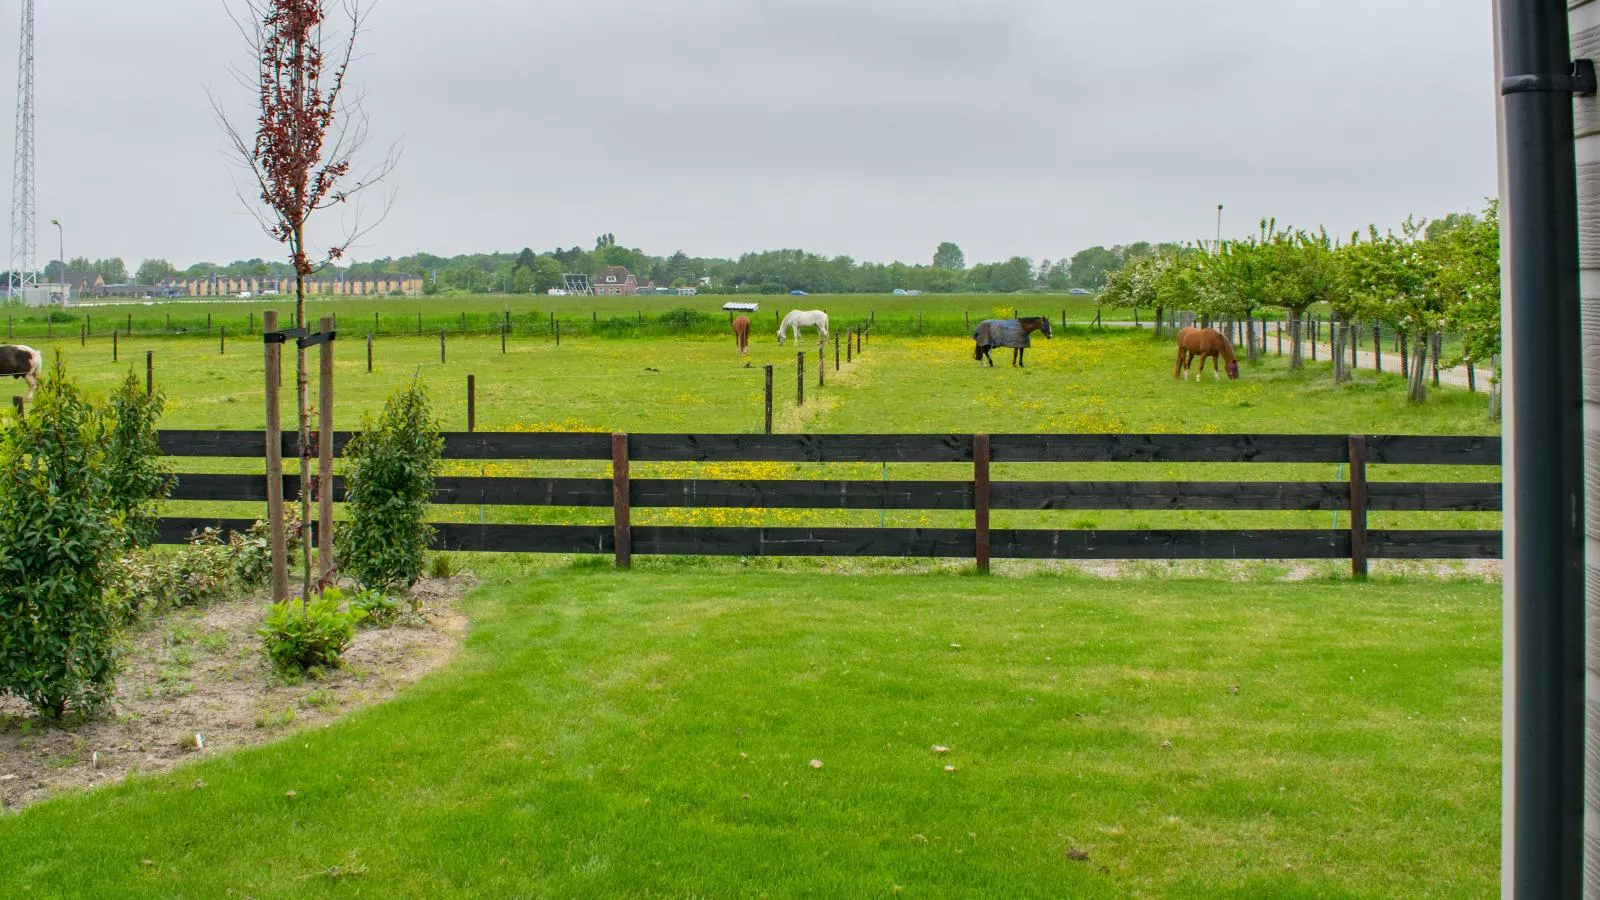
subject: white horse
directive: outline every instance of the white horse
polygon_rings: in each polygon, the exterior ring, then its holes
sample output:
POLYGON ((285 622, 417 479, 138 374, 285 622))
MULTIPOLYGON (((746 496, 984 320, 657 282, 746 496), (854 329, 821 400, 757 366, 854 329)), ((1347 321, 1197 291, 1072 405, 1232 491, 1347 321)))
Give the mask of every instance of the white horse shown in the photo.
POLYGON ((819 332, 819 343, 829 337, 829 319, 825 312, 818 310, 803 311, 795 310, 787 314, 778 328, 778 343, 781 347, 785 341, 785 332, 792 332, 795 342, 799 344, 801 329, 807 327, 816 327, 819 332))

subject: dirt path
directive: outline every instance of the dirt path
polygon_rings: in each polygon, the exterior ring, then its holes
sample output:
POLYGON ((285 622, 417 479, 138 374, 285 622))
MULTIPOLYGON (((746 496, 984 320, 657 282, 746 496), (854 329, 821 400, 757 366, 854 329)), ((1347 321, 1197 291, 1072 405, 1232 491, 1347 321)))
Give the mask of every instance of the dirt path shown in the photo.
POLYGON ((99 786, 133 775, 165 771, 200 757, 276 740, 297 730, 331 721, 353 710, 385 701, 451 659, 467 626, 458 601, 476 582, 468 576, 419 583, 411 595, 422 603, 419 616, 389 629, 362 629, 347 654, 344 669, 291 684, 271 674, 257 634, 265 600, 253 596, 207 607, 177 610, 135 627, 128 636, 131 646, 110 707, 89 721, 64 727, 45 726, 16 698, 0 698, 0 809, 12 810, 43 800, 55 792, 99 786))

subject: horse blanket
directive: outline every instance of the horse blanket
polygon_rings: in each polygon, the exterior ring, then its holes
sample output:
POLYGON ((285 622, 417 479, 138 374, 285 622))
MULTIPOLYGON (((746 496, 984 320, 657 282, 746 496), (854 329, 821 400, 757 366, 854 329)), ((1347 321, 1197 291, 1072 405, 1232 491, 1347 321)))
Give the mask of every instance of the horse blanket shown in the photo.
POLYGON ((1030 335, 1025 331, 1020 321, 1012 318, 1012 320, 985 320, 978 325, 972 337, 977 345, 985 347, 1000 347, 1018 349, 1026 349, 1031 347, 1030 335))

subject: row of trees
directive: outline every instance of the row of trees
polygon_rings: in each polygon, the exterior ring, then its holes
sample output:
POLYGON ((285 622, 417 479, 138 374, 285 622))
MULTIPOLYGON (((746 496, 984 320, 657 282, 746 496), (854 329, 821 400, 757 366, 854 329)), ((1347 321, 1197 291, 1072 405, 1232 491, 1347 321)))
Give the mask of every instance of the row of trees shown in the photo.
MULTIPOLYGON (((1018 256, 999 262, 968 265, 960 246, 946 241, 935 252, 932 265, 860 262, 848 256, 827 256, 794 249, 747 253, 736 259, 692 257, 681 250, 663 258, 617 244, 613 234, 599 236, 592 249, 573 246, 538 253, 529 247, 514 253, 467 254, 448 258, 426 253, 359 262, 329 270, 351 276, 424 274, 430 292, 511 293, 543 292, 562 286, 564 273, 598 274, 607 267, 620 266, 658 286, 695 286, 714 293, 784 293, 798 289, 813 293, 887 293, 900 289, 929 293, 1100 290, 1110 275, 1134 260, 1176 251, 1180 245, 1141 242, 1125 246, 1091 247, 1068 258, 1038 261, 1018 256)), ((293 276, 293 265, 257 258, 220 264, 202 260, 181 270, 164 259, 145 259, 130 278, 140 284, 156 284, 174 277, 243 276, 293 276)), ((121 257, 102 260, 73 258, 65 268, 72 273, 97 273, 109 284, 129 282, 130 271, 121 257)), ((53 260, 45 269, 46 281, 61 280, 62 263, 53 260)))
MULTIPOLYGON (((1455 215, 1427 224, 1409 218, 1397 232, 1371 228, 1340 241, 1326 232, 1278 227, 1275 221, 1263 221, 1259 233, 1247 239, 1164 250, 1134 260, 1110 274, 1103 298, 1105 304, 1155 310, 1159 322, 1168 310, 1189 310, 1209 319, 1252 323, 1270 311, 1286 315, 1291 333, 1298 338, 1306 310, 1319 305, 1330 309, 1335 322, 1378 322, 1401 335, 1413 353, 1411 397, 1419 401, 1423 394, 1422 372, 1430 337, 1444 330, 1462 335, 1462 360, 1482 363, 1500 353, 1500 292, 1498 207, 1493 201, 1479 214, 1455 215)), ((1300 341, 1293 339, 1290 366, 1300 367, 1300 341)), ((1250 358, 1258 354, 1254 329, 1246 328, 1250 358)))

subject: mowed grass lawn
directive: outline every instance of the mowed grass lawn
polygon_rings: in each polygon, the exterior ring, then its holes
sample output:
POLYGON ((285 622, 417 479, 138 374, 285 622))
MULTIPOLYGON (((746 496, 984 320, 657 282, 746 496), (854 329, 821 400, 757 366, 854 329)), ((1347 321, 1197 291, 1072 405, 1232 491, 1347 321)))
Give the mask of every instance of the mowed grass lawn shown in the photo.
POLYGON ((1500 636, 1497 587, 1464 583, 1280 584, 767 572, 646 561, 634 572, 477 558, 484 585, 467 603, 473 627, 457 660, 392 703, 272 745, 0 817, 0 896, 325 897, 649 896, 654 897, 1486 897, 1497 885, 1500 636))

